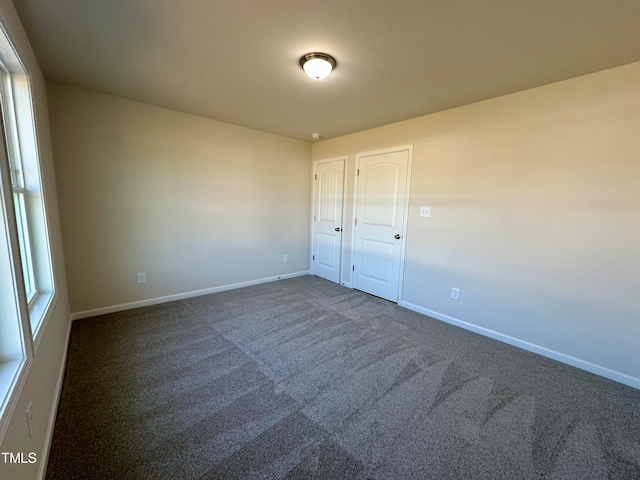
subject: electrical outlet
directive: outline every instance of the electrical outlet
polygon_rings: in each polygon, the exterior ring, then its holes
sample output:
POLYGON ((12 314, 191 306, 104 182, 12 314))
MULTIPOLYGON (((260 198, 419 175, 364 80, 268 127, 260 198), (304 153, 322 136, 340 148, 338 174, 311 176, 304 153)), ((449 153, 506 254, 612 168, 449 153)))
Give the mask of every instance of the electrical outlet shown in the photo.
POLYGON ((146 273, 138 273, 137 276, 137 283, 140 284, 144 284, 147 282, 146 273))
POLYGON ((460 289, 458 288, 452 287, 451 292, 451 298, 458 301, 460 293, 460 289))
POLYGON ((283 256, 283 260, 282 258, 283 263, 287 263, 288 261, 288 255, 286 254, 284 255, 283 256))
POLYGON ((27 423, 28 431, 29 438, 31 439, 33 435, 33 409, 32 402, 29 402, 26 412, 27 423))
POLYGON ((429 206, 421 206, 420 209, 420 217, 430 217, 431 211, 431 207, 429 206))

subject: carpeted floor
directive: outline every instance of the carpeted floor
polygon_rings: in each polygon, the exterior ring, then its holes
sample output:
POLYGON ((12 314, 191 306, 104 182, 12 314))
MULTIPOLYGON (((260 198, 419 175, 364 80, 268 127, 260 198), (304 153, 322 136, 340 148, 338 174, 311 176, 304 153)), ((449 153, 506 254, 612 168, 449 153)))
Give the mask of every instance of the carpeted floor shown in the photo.
POLYGON ((47 472, 47 479, 492 479, 640 479, 640 391, 417 314, 375 297, 308 276, 82 320, 73 324, 67 367, 47 472))

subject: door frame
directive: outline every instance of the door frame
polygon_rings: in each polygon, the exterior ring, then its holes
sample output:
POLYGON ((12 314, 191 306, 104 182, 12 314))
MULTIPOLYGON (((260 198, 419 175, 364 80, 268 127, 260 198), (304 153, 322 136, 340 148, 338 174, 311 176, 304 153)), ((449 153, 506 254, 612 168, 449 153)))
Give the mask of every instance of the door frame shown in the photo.
POLYGON ((353 199, 352 225, 350 263, 352 267, 349 275, 350 285, 353 286, 352 275, 354 262, 356 235, 356 229, 355 220, 357 211, 359 170, 360 162, 360 158, 365 157, 407 151, 408 155, 407 176, 406 180, 404 206, 402 235, 401 240, 400 263, 398 285, 397 305, 402 302, 403 285, 405 266, 406 242, 406 236, 408 224, 411 177, 413 153, 413 144, 409 144, 364 152, 356 153, 355 160, 353 199))
POLYGON ((342 199, 342 233, 340 245, 340 254, 339 252, 340 263, 338 282, 339 286, 343 284, 343 273, 345 242, 344 234, 345 236, 346 202, 347 184, 346 180, 348 159, 347 155, 339 156, 312 161, 312 173, 311 177, 312 189, 312 198, 310 216, 310 229, 311 239, 309 263, 309 270, 310 274, 315 275, 313 253, 315 234, 315 226, 314 213, 316 210, 316 188, 315 177, 318 164, 327 163, 341 160, 343 164, 342 199))

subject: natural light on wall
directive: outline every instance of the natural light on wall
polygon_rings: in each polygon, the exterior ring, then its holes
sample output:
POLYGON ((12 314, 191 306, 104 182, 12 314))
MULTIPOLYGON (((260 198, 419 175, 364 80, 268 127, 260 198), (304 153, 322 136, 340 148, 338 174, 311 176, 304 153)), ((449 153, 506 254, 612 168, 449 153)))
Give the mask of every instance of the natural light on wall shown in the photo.
POLYGON ((38 154, 36 128, 28 73, 23 66, 5 31, 0 29, 0 86, 1 120, 0 125, 3 135, 0 139, 0 440, 3 435, 17 395, 23 384, 42 335, 54 298, 53 275, 43 190, 38 154))

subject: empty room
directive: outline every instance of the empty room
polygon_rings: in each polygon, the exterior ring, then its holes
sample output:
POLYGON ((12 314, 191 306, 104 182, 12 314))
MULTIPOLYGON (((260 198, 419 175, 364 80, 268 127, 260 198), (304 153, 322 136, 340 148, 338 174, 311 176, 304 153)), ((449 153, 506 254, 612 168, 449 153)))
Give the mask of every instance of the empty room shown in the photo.
POLYGON ((0 480, 112 479, 639 479, 640 469, 640 3, 636 0, 357 1, 124 1, 0 0, 0 92, 3 138, 0 163, 0 480))

